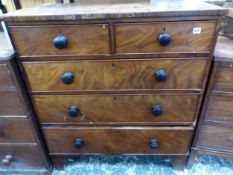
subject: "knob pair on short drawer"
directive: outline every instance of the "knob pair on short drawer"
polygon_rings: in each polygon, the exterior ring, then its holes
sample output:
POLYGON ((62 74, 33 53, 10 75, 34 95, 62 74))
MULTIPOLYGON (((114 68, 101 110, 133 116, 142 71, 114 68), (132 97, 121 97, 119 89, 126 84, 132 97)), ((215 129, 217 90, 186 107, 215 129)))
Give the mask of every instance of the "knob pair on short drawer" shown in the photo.
MULTIPOLYGON (((67 47, 69 42, 67 37, 65 35, 61 34, 60 34, 56 36, 53 41, 54 46, 58 49, 63 49, 67 47)), ((171 40, 171 36, 169 34, 165 33, 161 34, 160 34, 158 38, 159 42, 161 46, 168 46, 170 44, 171 40)))

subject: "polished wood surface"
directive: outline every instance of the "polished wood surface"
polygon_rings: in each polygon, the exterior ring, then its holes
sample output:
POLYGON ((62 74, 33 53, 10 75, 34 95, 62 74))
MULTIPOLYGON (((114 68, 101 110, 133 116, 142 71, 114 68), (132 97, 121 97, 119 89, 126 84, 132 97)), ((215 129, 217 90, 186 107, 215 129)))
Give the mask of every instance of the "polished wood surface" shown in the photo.
POLYGON ((35 141, 34 136, 32 132, 30 132, 31 128, 31 126, 28 120, 26 119, 5 118, 1 118, 0 116, 0 144, 3 143, 10 143, 8 144, 17 143, 34 143, 35 141))
POLYGON ((187 153, 191 137, 192 131, 192 127, 176 127, 172 128, 166 127, 165 128, 159 127, 117 127, 104 127, 100 128, 96 127, 85 127, 55 128, 48 128, 44 127, 43 132, 45 136, 50 153, 51 154, 60 153, 67 154, 71 153, 76 154, 90 154, 94 153, 117 154, 125 153, 132 154, 183 154, 187 153), (74 140, 77 138, 82 138, 84 142, 83 147, 79 149, 74 147, 74 140), (158 149, 151 149, 149 143, 152 138, 156 138, 159 145, 158 149))
MULTIPOLYGON (((8 91, 0 90, 0 100, 1 104, 0 105, 0 115, 19 115, 20 118, 22 115, 26 115, 25 107, 24 106, 21 98, 19 94, 19 92, 15 91, 8 91)), ((9 87, 8 90, 10 89, 9 87)))
POLYGON ((13 86, 13 81, 9 71, 8 66, 7 64, 0 64, 0 86, 13 86))
POLYGON ((213 16, 217 18, 218 16, 227 15, 228 10, 218 6, 216 6, 199 1, 175 0, 151 1, 153 2, 147 1, 125 3, 121 0, 121 1, 108 0, 107 3, 90 3, 90 1, 85 1, 85 3, 63 4, 58 3, 58 4, 25 9, 13 12, 3 16, 4 20, 9 21, 32 21, 30 22, 38 21, 71 20, 75 21, 79 20, 108 19, 131 18, 145 18, 150 17, 154 18, 165 17, 172 17, 176 16, 181 18, 185 16, 191 17, 196 16, 199 18, 209 16, 213 16))
POLYGON ((58 25, 36 26, 22 26, 10 27, 10 30, 19 55, 24 56, 42 55, 40 56, 48 55, 81 55, 90 54, 88 55, 95 54, 109 54, 109 28, 107 24, 94 24, 92 25, 58 25), (58 49, 54 46, 53 41, 55 37, 60 34, 66 36, 68 40, 68 44, 66 48, 62 49, 58 49))
POLYGON ((41 123, 70 123, 95 125, 96 124, 106 124, 110 123, 121 124, 127 123, 153 124, 169 123, 177 124, 182 122, 191 123, 193 122, 198 102, 198 94, 162 94, 152 95, 65 95, 36 95, 32 97, 35 109, 38 117, 41 123), (67 113, 71 106, 77 106, 80 111, 77 117, 70 117, 67 113), (152 114, 152 105, 161 105, 162 115, 157 117, 152 114))
POLYGON ((220 94, 212 95, 210 98, 206 114, 205 119, 205 120, 222 122, 227 123, 232 123, 233 125, 233 94, 229 94, 225 93, 227 94, 220 94))
POLYGON ((223 151, 233 151, 233 140, 231 137, 233 137, 233 125, 217 125, 203 124, 200 131, 199 138, 197 143, 198 147, 205 147, 223 151), (231 138, 231 142, 230 139, 230 137, 231 138))
POLYGON ((228 64, 228 66, 222 66, 218 68, 218 71, 216 75, 216 81, 215 79, 214 89, 217 90, 222 90, 229 91, 233 92, 233 63, 229 63, 231 64, 228 64))
POLYGON ((177 22, 145 23, 123 24, 115 24, 116 30, 115 36, 116 38, 116 53, 131 53, 162 52, 210 52, 212 45, 216 25, 216 21, 202 22, 197 21, 193 22, 189 21, 190 22, 177 22), (171 43, 167 46, 161 46, 158 39, 160 34, 163 33, 170 34, 171 38, 171 43), (201 28, 201 32, 198 34, 193 33, 194 28, 201 28))
POLYGON ((167 60, 127 60, 105 61, 77 61, 37 62, 24 62, 23 64, 24 70, 26 74, 30 89, 34 92, 39 91, 100 91, 104 90, 111 91, 136 90, 173 89, 200 89, 202 86, 202 77, 206 67, 207 60, 202 59, 180 60, 175 59, 167 60), (155 79, 154 74, 158 69, 164 69, 168 74, 168 79, 164 82, 159 82, 155 79), (74 77, 73 83, 68 85, 63 83, 60 79, 65 72, 69 72, 73 73, 74 77))
POLYGON ((230 39, 223 36, 218 36, 218 38, 214 52, 215 60, 215 61, 226 62, 233 62, 233 41, 230 39))
POLYGON ((26 173, 34 174, 33 173, 32 171, 38 170, 37 171, 38 174, 45 172, 47 167, 44 166, 43 160, 39 147, 35 144, 27 144, 23 145, 0 145, 0 169, 10 170, 11 172, 9 173, 14 173, 14 171, 18 170, 19 172, 17 173, 21 174, 25 172, 26 173), (2 162, 6 155, 12 155, 13 158, 9 165, 4 165, 2 162))

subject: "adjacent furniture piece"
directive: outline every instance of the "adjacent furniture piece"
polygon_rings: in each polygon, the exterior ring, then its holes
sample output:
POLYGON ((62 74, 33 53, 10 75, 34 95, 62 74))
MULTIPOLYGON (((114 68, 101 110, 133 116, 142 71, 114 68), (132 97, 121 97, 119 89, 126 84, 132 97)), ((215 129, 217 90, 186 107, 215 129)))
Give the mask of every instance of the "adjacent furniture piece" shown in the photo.
POLYGON ((198 124, 198 127, 194 141, 189 161, 189 165, 191 165, 197 156, 205 154, 228 157, 229 158, 233 158, 233 41, 230 40, 224 37, 220 37, 219 36, 214 55, 214 63, 213 68, 211 73, 211 77, 208 84, 208 88, 204 102, 200 120, 198 124))
POLYGON ((17 68, 16 62, 12 46, 9 45, 4 32, 0 32, 0 41, 1 45, 0 50, 0 174, 4 174, 3 172, 11 171, 9 173, 14 173, 18 172, 21 174, 27 174, 25 173, 34 174, 32 173, 39 174, 47 173, 51 168, 51 166, 47 159, 47 156, 44 150, 40 137, 40 133, 38 130, 34 116, 27 97, 24 91, 24 87, 20 76, 19 78, 20 73, 17 68))
POLYGON ((201 2, 179 1, 149 1, 133 3, 109 2, 108 3, 90 4, 86 2, 70 4, 58 4, 36 8, 20 10, 6 15, 4 19, 7 23, 11 38, 17 52, 18 62, 32 100, 33 105, 49 150, 49 154, 56 166, 78 155, 97 154, 144 154, 169 156, 177 167, 185 165, 187 160, 195 126, 201 103, 212 59, 212 54, 222 17, 228 12, 223 8, 201 2))

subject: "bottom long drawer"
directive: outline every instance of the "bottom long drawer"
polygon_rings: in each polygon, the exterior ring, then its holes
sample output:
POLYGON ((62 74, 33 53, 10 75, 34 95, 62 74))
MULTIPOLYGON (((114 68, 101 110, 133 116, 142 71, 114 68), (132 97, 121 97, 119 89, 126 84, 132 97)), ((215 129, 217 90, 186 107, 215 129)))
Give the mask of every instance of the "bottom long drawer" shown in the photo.
POLYGON ((50 127, 44 127, 43 130, 47 143, 49 150, 51 155, 62 154, 130 154, 184 154, 188 152, 190 142, 193 130, 193 127, 72 127, 67 127, 60 128, 50 127))

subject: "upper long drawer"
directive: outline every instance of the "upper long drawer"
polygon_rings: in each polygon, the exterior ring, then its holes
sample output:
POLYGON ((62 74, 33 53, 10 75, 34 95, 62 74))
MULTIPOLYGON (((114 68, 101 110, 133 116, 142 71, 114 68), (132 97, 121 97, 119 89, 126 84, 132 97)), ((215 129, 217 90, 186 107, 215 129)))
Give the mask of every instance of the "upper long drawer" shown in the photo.
POLYGON ((152 23, 116 24, 115 26, 116 36, 116 53, 132 53, 165 52, 180 52, 184 53, 191 52, 210 52, 213 44, 216 22, 212 21, 207 21, 203 22, 197 21, 188 21, 184 22, 164 22, 152 23))
POLYGON ((145 90, 168 89, 201 89, 203 77, 207 61, 206 59, 191 59, 183 60, 179 59, 163 60, 154 60, 126 60, 104 61, 60 61, 24 62, 23 66, 26 73, 28 82, 31 90, 34 91, 98 91, 145 90))
POLYGON ((11 33, 16 46, 17 51, 20 56, 53 55, 82 55, 89 54, 87 55, 96 54, 109 54, 109 28, 107 24, 94 24, 92 25, 57 25, 35 26, 24 26, 10 27, 11 33))

